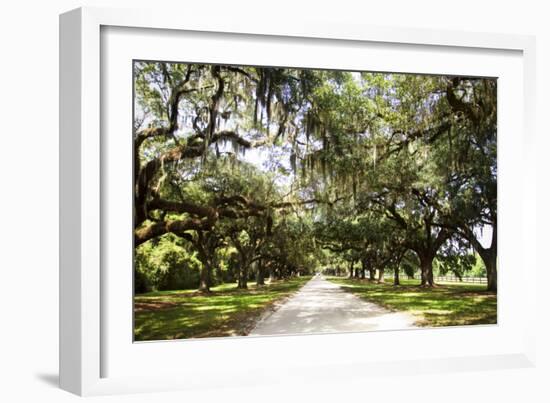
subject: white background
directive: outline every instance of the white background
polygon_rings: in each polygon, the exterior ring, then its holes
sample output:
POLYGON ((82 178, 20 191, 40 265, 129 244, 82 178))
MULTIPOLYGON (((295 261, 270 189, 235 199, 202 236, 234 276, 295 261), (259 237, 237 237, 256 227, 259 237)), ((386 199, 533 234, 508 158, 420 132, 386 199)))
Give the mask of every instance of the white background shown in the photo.
MULTIPOLYGON (((0 249, 0 313, 0 399, 7 402, 28 401, 74 402, 76 397, 57 389, 58 285, 58 230, 58 150, 58 13, 81 5, 163 7, 184 2, 154 1, 71 1, 41 2, 37 1, 4 2, 2 6, 0 78, 2 133, 0 165, 0 210, 3 214, 0 249)), ((531 34, 537 34, 538 78, 537 109, 539 117, 537 127, 540 171, 538 180, 539 230, 533 237, 541 251, 547 249, 545 230, 548 224, 548 159, 544 153, 549 144, 544 118, 550 109, 548 77, 550 70, 550 33, 547 27, 549 12, 543 9, 543 2, 524 1, 507 4, 496 1, 400 1, 344 1, 317 2, 296 1, 255 2, 210 0, 190 3, 185 18, 192 18, 193 13, 219 13, 231 18, 232 13, 276 20, 314 18, 365 23, 431 28, 444 28, 531 34)), ((540 324, 538 342, 538 367, 534 369, 451 374, 361 378, 351 373, 349 382, 284 386, 147 395, 104 397, 92 400, 139 402, 197 400, 201 402, 222 400, 231 402, 296 400, 321 401, 363 400, 394 401, 482 401, 548 401, 550 395, 547 386, 550 373, 548 292, 539 287, 540 324)), ((543 271, 537 280, 540 285, 548 280, 548 273, 543 271)), ((547 259, 540 253, 541 269, 547 259)))

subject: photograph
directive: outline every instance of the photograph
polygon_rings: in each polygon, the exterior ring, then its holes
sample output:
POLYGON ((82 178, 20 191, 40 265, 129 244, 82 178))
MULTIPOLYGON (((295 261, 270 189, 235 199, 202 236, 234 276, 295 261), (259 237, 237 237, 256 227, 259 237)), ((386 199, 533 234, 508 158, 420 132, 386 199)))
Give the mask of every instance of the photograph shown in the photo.
POLYGON ((132 60, 133 100, 133 130, 133 342, 223 337, 262 336, 382 331, 497 324, 497 77, 420 74, 401 72, 351 71, 294 67, 209 64, 184 61, 132 60))

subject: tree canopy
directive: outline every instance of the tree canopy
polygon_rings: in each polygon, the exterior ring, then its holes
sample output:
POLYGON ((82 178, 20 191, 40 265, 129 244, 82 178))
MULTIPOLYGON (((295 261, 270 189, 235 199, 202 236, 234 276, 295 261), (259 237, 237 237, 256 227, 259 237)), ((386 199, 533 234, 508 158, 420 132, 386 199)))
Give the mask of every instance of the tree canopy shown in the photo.
POLYGON ((353 274, 356 261, 361 263, 361 276, 378 270, 382 282, 385 268, 406 270, 418 265, 422 286, 434 286, 434 260, 445 270, 461 274, 475 263, 474 249, 485 264, 489 290, 496 290, 497 223, 496 80, 490 78, 337 71, 290 68, 213 65, 135 61, 134 66, 134 238, 137 276, 151 276, 150 268, 154 259, 174 259, 176 266, 198 267, 197 286, 206 292, 215 281, 236 280, 242 289, 254 276, 260 285, 266 275, 282 277, 342 264, 353 274), (482 234, 492 232, 491 242, 485 242, 482 234))

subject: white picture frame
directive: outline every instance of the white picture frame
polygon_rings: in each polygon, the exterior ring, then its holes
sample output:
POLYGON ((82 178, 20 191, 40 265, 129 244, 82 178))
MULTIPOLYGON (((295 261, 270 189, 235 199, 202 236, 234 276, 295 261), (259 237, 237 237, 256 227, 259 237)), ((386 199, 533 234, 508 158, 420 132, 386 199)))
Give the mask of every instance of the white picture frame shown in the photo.
MULTIPOLYGON (((157 41, 177 41, 179 34, 216 35, 215 39, 235 36, 252 38, 257 43, 287 43, 310 48, 318 42, 335 50, 349 46, 374 46, 382 50, 393 47, 399 52, 420 53, 465 51, 482 60, 487 55, 511 54, 519 70, 512 68, 510 85, 519 95, 520 113, 506 121, 518 129, 523 135, 511 140, 503 150, 499 143, 499 187, 501 183, 500 168, 509 165, 511 148, 519 146, 522 168, 513 178, 503 170, 509 181, 522 186, 523 192, 503 207, 505 215, 499 214, 499 232, 502 218, 511 230, 522 232, 523 240, 514 250, 499 255, 499 265, 516 264, 521 266, 521 277, 536 277, 534 244, 526 241, 525 234, 536 234, 533 191, 536 174, 534 152, 535 39, 529 36, 375 27, 340 23, 310 22, 300 24, 232 19, 201 18, 181 19, 178 14, 146 10, 122 10, 98 8, 80 8, 60 16, 60 384, 62 388, 80 395, 145 392, 181 389, 296 381, 296 377, 319 381, 354 375, 425 373, 533 366, 535 361, 535 319, 529 315, 508 314, 506 304, 500 304, 506 290, 506 275, 499 277, 499 328, 486 327, 427 330, 401 332, 400 337, 408 343, 418 343, 420 339, 467 340, 466 345, 447 354, 442 346, 431 354, 380 356, 365 357, 358 353, 341 360, 329 355, 322 359, 316 359, 312 349, 344 342, 350 349, 367 341, 377 343, 381 351, 391 346, 392 333, 256 338, 146 343, 137 348, 126 338, 113 335, 129 346, 115 345, 105 327, 112 323, 108 320, 111 304, 105 280, 111 278, 101 269, 107 266, 102 224, 103 210, 110 199, 105 194, 106 146, 115 146, 100 135, 109 130, 102 107, 102 73, 105 42, 101 34, 113 26, 130 36, 140 28, 146 36, 154 31, 157 41), (131 370, 133 354, 140 360, 155 354, 166 370, 155 375, 145 370, 131 370), (215 353, 232 362, 232 372, 224 371, 223 362, 218 370, 198 365, 200 355, 215 353), (274 375, 268 365, 253 361, 234 362, 243 348, 272 357, 271 367, 280 369, 274 375), (482 345, 478 350, 472 349, 473 340, 495 335, 503 337, 501 345, 484 354, 482 345), (126 353, 116 359, 131 363, 112 372, 106 364, 122 349, 126 353), (303 352, 284 362, 277 359, 282 346, 303 352), (189 358, 185 361, 169 359, 177 350, 189 358), (513 218, 513 210, 518 208, 519 216, 513 218)), ((535 283, 523 282, 521 291, 523 312, 535 312, 535 283)), ((499 234, 499 244, 506 246, 506 234, 499 234)), ((476 71, 492 71, 478 65, 476 71)))

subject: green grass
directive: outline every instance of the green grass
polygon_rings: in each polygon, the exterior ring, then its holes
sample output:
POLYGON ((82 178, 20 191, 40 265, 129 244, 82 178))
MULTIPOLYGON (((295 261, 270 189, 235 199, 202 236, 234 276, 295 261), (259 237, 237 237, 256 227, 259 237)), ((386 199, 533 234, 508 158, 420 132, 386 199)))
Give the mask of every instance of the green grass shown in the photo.
POLYGON ((366 280, 362 280, 335 278, 327 278, 335 283, 342 285, 343 289, 356 294, 366 300, 396 311, 406 311, 418 317, 417 326, 450 326, 484 324, 495 324, 497 320, 497 294, 485 290, 486 285, 462 283, 442 283, 434 288, 422 288, 418 286, 418 280, 401 280, 401 286, 393 286, 392 281, 382 284, 372 283, 366 280))
POLYGON ((254 326, 257 319, 277 301, 292 294, 304 285, 311 277, 298 277, 284 281, 280 281, 258 287, 254 284, 249 284, 249 290, 240 290, 236 288, 236 284, 225 284, 212 288, 210 294, 204 294, 191 290, 153 292, 149 293, 136 295, 134 299, 134 335, 136 341, 161 340, 225 336, 246 335, 254 326))

